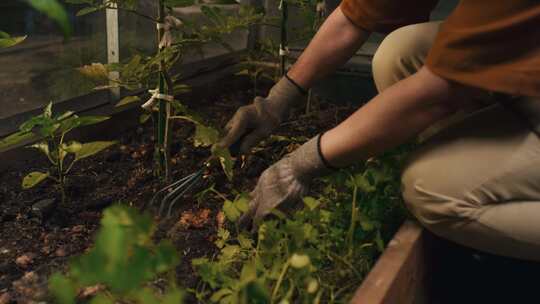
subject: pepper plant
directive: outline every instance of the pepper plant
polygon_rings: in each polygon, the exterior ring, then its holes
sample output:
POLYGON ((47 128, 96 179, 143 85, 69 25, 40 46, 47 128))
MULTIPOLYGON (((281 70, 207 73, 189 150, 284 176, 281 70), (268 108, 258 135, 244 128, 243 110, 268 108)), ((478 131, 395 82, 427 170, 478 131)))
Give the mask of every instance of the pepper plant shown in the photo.
POLYGON ((48 179, 52 180, 58 185, 61 196, 61 205, 66 206, 66 181, 71 172, 74 165, 81 160, 96 154, 113 145, 115 141, 98 141, 86 143, 82 143, 74 140, 68 141, 65 140, 66 135, 73 130, 81 127, 96 124, 108 119, 108 117, 102 116, 86 116, 80 117, 70 110, 59 115, 53 115, 51 102, 45 108, 42 114, 31 118, 19 127, 19 131, 7 137, 0 141, 0 149, 4 149, 33 138, 38 137, 40 141, 29 146, 44 153, 52 167, 49 171, 34 171, 26 175, 22 181, 22 189, 29 189, 48 179))
MULTIPOLYGON (((67 0, 71 3, 88 4, 77 15, 84 15, 102 9, 116 9, 128 12, 152 21, 156 24, 158 45, 155 54, 149 56, 135 55, 124 64, 94 64, 80 69, 84 73, 106 79, 111 71, 119 72, 120 77, 116 79, 111 79, 113 87, 122 87, 129 90, 144 89, 150 89, 151 97, 142 107, 152 114, 143 116, 142 122, 151 117, 154 122, 156 171, 165 181, 169 179, 170 173, 170 159, 169 150, 172 120, 177 119, 183 119, 194 123, 196 127, 195 138, 195 145, 210 146, 216 142, 219 134, 217 130, 204 124, 202 120, 194 113, 186 108, 175 96, 189 89, 186 85, 182 83, 180 75, 171 73, 173 67, 181 62, 189 50, 202 50, 203 46, 211 42, 219 43, 229 49, 233 49, 223 40, 223 35, 231 33, 238 29, 246 28, 259 21, 262 15, 256 12, 252 7, 242 6, 237 16, 226 16, 218 7, 201 6, 201 11, 211 23, 207 25, 201 25, 185 20, 180 20, 171 14, 173 7, 194 5, 195 0, 155 0, 158 9, 156 15, 149 15, 138 11, 136 0, 67 0)), ((139 96, 126 96, 117 105, 125 105, 132 102, 140 101, 139 96)), ((223 159, 222 152, 218 158, 223 159)))

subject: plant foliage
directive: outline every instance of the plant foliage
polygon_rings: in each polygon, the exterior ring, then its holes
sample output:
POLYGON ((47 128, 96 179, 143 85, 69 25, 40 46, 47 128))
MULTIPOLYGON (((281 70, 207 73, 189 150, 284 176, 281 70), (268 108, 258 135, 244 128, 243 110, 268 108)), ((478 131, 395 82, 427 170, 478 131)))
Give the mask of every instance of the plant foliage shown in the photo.
POLYGON ((133 209, 120 205, 116 205, 105 210, 104 214, 94 247, 88 252, 72 261, 67 275, 56 273, 49 279, 49 288, 59 304, 69 304, 76 303, 76 296, 80 290, 90 286, 101 286, 100 290, 89 303, 151 303, 178 304, 182 303, 183 292, 172 284, 163 292, 151 287, 149 283, 160 275, 170 273, 179 262, 176 251, 172 245, 166 242, 154 244, 152 237, 155 228, 150 217, 146 215, 141 215, 133 209))
POLYGON ((192 263, 202 281, 193 292, 201 302, 220 303, 347 303, 358 284, 365 276, 394 230, 402 220, 404 214, 399 197, 399 170, 402 154, 392 154, 371 162, 361 168, 342 171, 321 181, 325 186, 314 196, 304 198, 303 204, 288 214, 278 211, 274 212, 275 219, 266 220, 259 226, 256 236, 235 228, 235 223, 247 207, 249 199, 246 195, 240 195, 233 201, 224 201, 223 211, 230 224, 228 229, 223 228, 218 231, 218 239, 214 242, 220 252, 217 256, 194 259, 192 263))
POLYGON ((94 155, 115 144, 115 141, 99 141, 86 143, 82 143, 77 141, 66 141, 65 136, 71 131, 80 127, 91 125, 104 121, 109 118, 102 116, 88 116, 80 117, 70 111, 64 113, 59 115, 53 115, 51 102, 44 109, 42 114, 31 118, 19 126, 19 131, 5 138, 0 141, 0 150, 4 150, 8 148, 31 139, 39 138, 39 141, 29 146, 41 152, 46 156, 53 168, 47 172, 34 171, 24 177, 22 183, 22 189, 28 189, 33 187, 48 179, 50 179, 57 183, 60 188, 62 200, 62 204, 65 204, 66 196, 65 186, 67 175, 68 177, 75 163, 83 159, 94 155))

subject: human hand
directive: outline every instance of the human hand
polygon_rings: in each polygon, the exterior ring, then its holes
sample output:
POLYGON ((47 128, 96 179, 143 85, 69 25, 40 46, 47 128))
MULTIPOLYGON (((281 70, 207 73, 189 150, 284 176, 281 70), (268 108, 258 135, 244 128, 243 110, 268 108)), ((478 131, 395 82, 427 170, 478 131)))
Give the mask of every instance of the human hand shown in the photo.
POLYGON ((319 146, 320 142, 320 135, 318 135, 264 171, 260 177, 255 188, 251 193, 251 199, 248 210, 239 220, 240 226, 246 228, 251 226, 257 227, 259 221, 269 214, 277 207, 284 211, 292 210, 302 197, 307 194, 312 179, 333 171, 325 163, 320 152, 319 146))
POLYGON ((295 102, 300 99, 301 93, 297 87, 284 77, 270 90, 269 95, 265 98, 257 96, 252 104, 240 107, 225 127, 226 133, 225 137, 218 144, 222 147, 229 148, 232 154, 244 154, 248 152, 250 148, 269 136, 278 127, 282 121, 286 119, 289 112, 295 102))

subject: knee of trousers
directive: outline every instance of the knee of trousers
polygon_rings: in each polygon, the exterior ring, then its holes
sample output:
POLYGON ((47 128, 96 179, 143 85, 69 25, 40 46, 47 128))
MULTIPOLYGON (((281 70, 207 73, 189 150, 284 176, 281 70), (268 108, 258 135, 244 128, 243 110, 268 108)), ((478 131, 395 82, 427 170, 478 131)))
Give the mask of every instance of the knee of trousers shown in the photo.
POLYGON ((447 190, 454 188, 447 184, 449 181, 437 174, 432 174, 436 169, 427 163, 419 162, 410 162, 403 171, 401 179, 402 195, 405 203, 408 209, 423 226, 435 233, 443 236, 448 234, 451 230, 456 228, 461 225, 474 221, 481 211, 478 205, 460 199, 460 194, 447 190))
POLYGON ((386 36, 375 53, 372 62, 372 71, 375 84, 380 93, 395 83, 417 72, 423 65, 428 52, 438 31, 439 22, 431 22, 405 26, 394 31, 386 36))

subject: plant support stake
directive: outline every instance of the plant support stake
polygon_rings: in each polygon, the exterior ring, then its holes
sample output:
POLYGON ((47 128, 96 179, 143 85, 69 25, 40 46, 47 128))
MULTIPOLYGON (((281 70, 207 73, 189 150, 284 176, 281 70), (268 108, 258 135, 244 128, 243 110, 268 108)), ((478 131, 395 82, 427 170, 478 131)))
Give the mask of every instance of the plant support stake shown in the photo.
MULTIPOLYGON (((168 182, 170 173, 168 154, 169 146, 168 118, 170 114, 170 103, 163 100, 164 99, 159 99, 158 106, 157 119, 154 120, 157 125, 156 132, 157 143, 156 148, 156 160, 158 167, 158 175, 168 182)), ((159 1, 158 11, 157 40, 159 45, 165 34, 165 30, 162 25, 165 19, 165 9, 163 1, 159 1)), ((165 77, 166 69, 165 64, 162 60, 159 66, 158 89, 158 94, 165 94, 165 83, 166 85, 165 77)), ((158 53, 161 53, 166 46, 158 45, 158 53)))
POLYGON ((278 9, 281 10, 281 23, 280 27, 281 31, 280 38, 280 45, 279 54, 281 62, 280 63, 280 70, 281 76, 285 75, 286 71, 286 66, 287 56, 289 52, 288 49, 287 34, 288 12, 288 8, 286 0, 281 0, 278 9))

